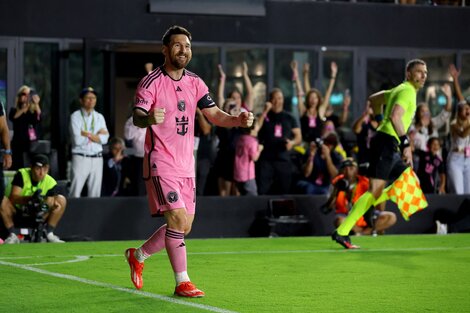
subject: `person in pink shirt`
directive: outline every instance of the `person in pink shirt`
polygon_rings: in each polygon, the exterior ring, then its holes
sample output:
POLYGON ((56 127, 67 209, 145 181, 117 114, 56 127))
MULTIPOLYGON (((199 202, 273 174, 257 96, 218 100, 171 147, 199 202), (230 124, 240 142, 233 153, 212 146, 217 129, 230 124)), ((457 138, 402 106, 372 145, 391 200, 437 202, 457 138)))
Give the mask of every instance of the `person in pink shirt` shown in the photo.
POLYGON ((143 176, 146 184, 149 206, 152 216, 164 215, 166 221, 140 248, 128 248, 125 253, 131 272, 131 279, 135 287, 140 290, 143 286, 142 273, 145 259, 166 248, 175 276, 176 285, 175 295, 186 297, 204 297, 204 292, 196 288, 187 274, 186 248, 184 238, 190 232, 195 212, 195 165, 193 152, 194 146, 194 126, 197 106, 210 122, 220 127, 250 127, 253 122, 253 113, 244 112, 237 116, 232 116, 219 109, 210 96, 207 85, 195 74, 185 69, 192 57, 190 32, 184 28, 176 25, 169 28, 164 34, 162 52, 165 58, 164 64, 156 68, 141 80, 137 87, 133 117, 134 125, 143 128, 147 128, 143 169, 143 176))

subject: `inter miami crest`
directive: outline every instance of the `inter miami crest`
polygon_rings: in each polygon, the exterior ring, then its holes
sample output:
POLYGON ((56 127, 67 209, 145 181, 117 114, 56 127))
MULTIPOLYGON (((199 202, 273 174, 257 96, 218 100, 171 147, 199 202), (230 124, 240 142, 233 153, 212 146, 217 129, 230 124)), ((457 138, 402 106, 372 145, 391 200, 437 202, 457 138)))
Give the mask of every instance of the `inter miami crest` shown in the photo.
POLYGON ((178 201, 179 197, 178 198, 178 193, 174 191, 170 191, 167 195, 167 199, 169 203, 176 203, 174 202, 178 201))
POLYGON ((183 100, 179 100, 177 106, 179 111, 185 112, 183 111, 185 111, 185 101, 183 100))

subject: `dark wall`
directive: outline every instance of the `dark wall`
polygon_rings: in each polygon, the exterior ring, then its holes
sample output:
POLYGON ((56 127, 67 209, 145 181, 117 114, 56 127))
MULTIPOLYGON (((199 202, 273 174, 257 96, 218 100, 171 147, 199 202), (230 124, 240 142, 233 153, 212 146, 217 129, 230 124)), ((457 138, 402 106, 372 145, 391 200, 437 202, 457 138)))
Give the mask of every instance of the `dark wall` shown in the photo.
POLYGON ((22 0, 1 0, 0 5, 0 36, 54 37, 61 38, 92 38, 130 40, 160 40, 162 33, 169 25, 180 24, 189 28, 196 42, 255 43, 298 45, 382 46, 463 49, 470 49, 470 41, 465 38, 470 31, 470 8, 434 6, 408 6, 388 4, 303 2, 266 1, 266 17, 238 17, 205 15, 168 15, 148 13, 148 0, 83 0, 79 1, 45 0, 38 1, 22 0))
MULTIPOLYGON (((57 229, 56 233, 67 240, 122 240, 147 239, 163 222, 163 218, 151 218, 148 211, 147 201, 145 197, 136 198, 94 198, 69 199, 68 206, 63 218, 57 229)), ((190 238, 225 238, 248 237, 252 235, 267 236, 269 232, 266 222, 263 218, 266 214, 269 201, 273 197, 263 196, 256 197, 199 197, 197 201, 197 212, 190 238)), ((307 223, 298 225, 286 224, 281 224, 272 230, 280 235, 291 235, 324 236, 329 235, 333 230, 334 212, 324 215, 319 209, 326 199, 322 196, 285 196, 293 199, 299 212, 305 216, 307 223)), ((412 216, 409 222, 405 222, 392 202, 387 202, 387 209, 396 213, 398 218, 397 224, 386 232, 390 234, 420 234, 435 231, 434 214, 439 209, 446 209, 456 212, 463 202, 466 196, 436 195, 428 195, 429 208, 412 216)))

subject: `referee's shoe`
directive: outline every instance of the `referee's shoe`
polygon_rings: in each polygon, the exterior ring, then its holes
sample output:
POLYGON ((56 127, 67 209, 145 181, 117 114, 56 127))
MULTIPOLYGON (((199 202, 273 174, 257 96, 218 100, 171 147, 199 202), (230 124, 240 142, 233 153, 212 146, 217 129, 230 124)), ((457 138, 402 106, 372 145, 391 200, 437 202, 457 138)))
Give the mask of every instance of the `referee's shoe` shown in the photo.
POLYGON ((342 236, 338 234, 336 230, 331 235, 332 240, 336 241, 336 242, 344 247, 344 248, 349 249, 359 249, 360 247, 351 243, 350 238, 349 236, 342 236))

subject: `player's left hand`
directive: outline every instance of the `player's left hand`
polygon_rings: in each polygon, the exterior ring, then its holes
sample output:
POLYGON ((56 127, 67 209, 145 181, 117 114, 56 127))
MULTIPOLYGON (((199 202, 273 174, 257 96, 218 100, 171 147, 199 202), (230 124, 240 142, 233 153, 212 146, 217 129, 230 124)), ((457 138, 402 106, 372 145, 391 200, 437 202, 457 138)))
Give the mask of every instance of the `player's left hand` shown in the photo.
POLYGON ((243 127, 248 128, 252 126, 254 118, 254 116, 252 112, 243 112, 238 116, 240 123, 240 127, 243 127))

